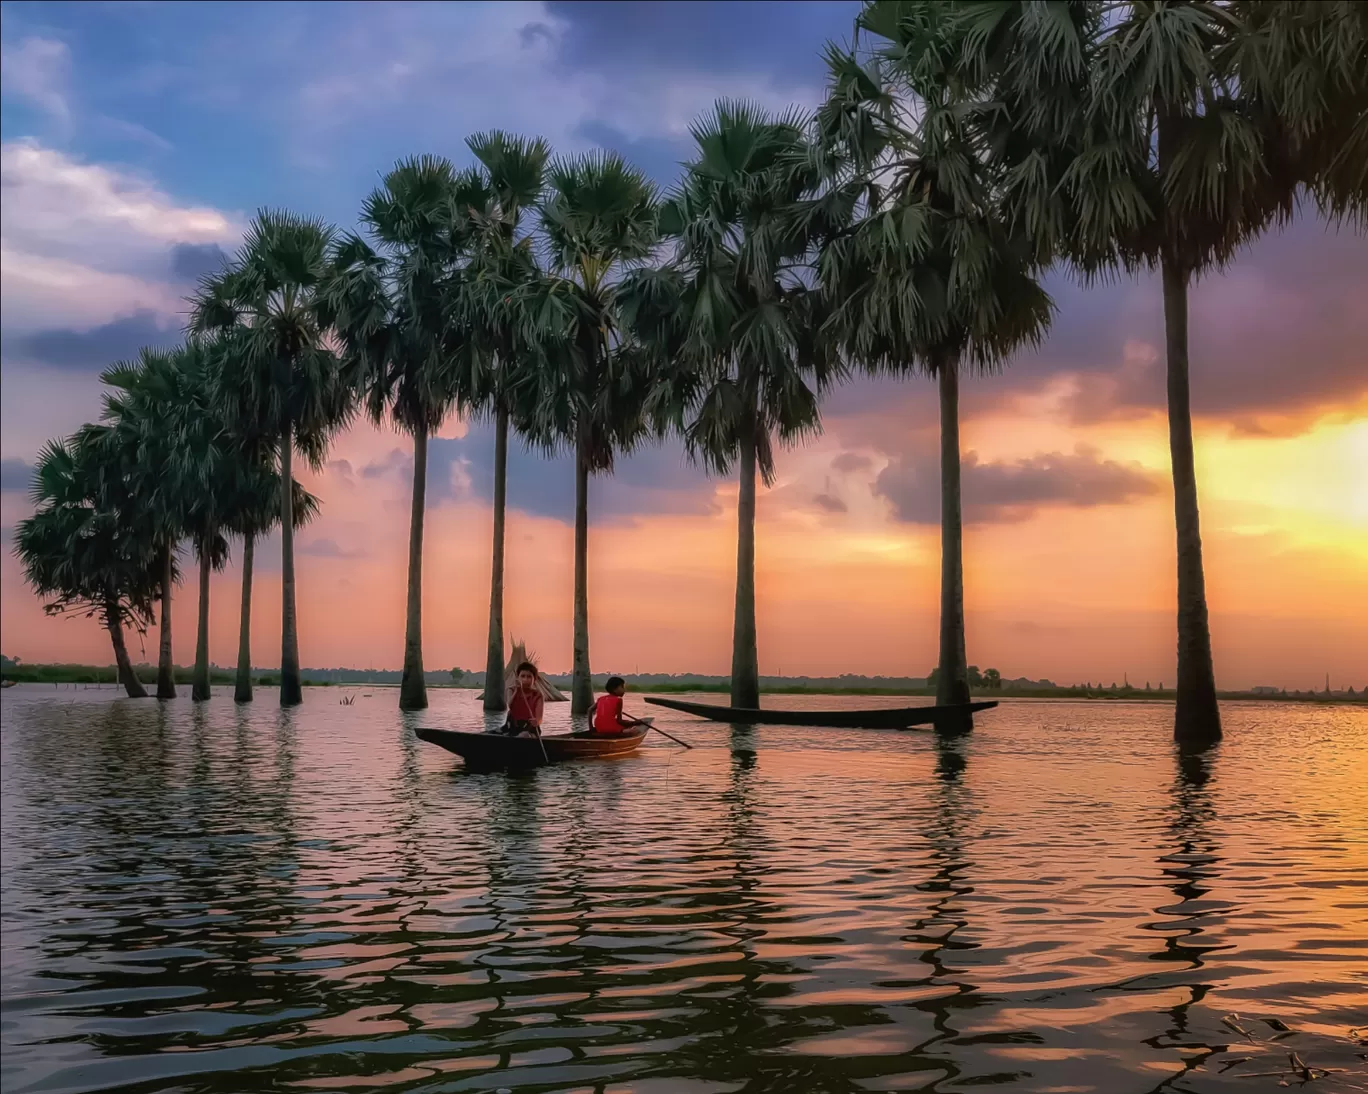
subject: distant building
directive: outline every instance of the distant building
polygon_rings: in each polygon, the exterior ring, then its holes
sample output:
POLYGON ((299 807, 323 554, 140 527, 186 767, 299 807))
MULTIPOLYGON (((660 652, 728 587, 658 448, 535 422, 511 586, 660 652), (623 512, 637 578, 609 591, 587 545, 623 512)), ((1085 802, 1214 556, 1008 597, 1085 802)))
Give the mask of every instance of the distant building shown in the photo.
POLYGON ((1251 689, 1252 694, 1265 695, 1271 695, 1280 693, 1280 688, 1269 686, 1256 686, 1251 689))

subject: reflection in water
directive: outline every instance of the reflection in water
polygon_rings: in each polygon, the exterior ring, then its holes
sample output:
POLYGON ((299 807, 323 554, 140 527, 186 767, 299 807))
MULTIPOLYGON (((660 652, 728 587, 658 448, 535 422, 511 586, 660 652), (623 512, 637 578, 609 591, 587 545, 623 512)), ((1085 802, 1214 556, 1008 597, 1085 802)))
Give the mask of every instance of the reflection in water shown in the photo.
POLYGON ((1220 757, 1182 757, 1172 779, 1162 708, 1027 703, 985 716, 971 737, 675 724, 697 749, 654 741, 636 756, 512 775, 468 774, 453 757, 414 740, 415 725, 479 723, 479 707, 462 694, 438 693, 428 715, 398 716, 383 690, 345 707, 316 700, 299 709, 87 698, 59 703, 18 687, 2 703, 3 1089, 229 1092, 357 1089, 699 1092, 1023 1089, 1206 1091, 1221 1079, 1224 1013, 1279 1016, 1310 1064, 1345 1068, 1358 1063, 1345 1033, 1363 1007, 1361 889, 1365 795, 1352 763, 1368 742, 1368 726, 1308 707, 1313 732, 1269 734, 1234 707, 1220 757))
POLYGON ((1209 993, 1206 956, 1225 948, 1212 934, 1225 922, 1227 909, 1221 902, 1206 901, 1221 861, 1212 828, 1216 817, 1209 790, 1219 746, 1206 751, 1180 747, 1175 752, 1177 771, 1172 790, 1173 802, 1170 836, 1174 849, 1158 860, 1176 901, 1154 909, 1163 918, 1150 926, 1164 935, 1162 949, 1151 955, 1153 960, 1172 964, 1177 974, 1177 1001, 1167 1011, 1172 1024, 1160 1035, 1148 1041, 1155 1047, 1182 1049, 1183 1068, 1178 1077, 1168 1077, 1160 1089, 1180 1076, 1204 1066, 1220 1050, 1193 1039, 1189 1014, 1209 993))
MULTIPOLYGON (((968 923, 967 899, 975 890, 967 875, 971 866, 963 847, 964 826, 972 811, 971 791, 964 777, 967 765, 968 735, 940 732, 934 737, 937 781, 933 791, 935 807, 924 835, 929 847, 929 863, 934 870, 915 888, 931 897, 924 914, 915 921, 906 941, 918 948, 929 973, 923 982, 935 992, 913 1005, 931 1016, 934 1035, 917 1047, 928 1059, 925 1066, 942 1070, 945 1082, 952 1084, 963 1072, 954 1047, 961 1042, 959 1032, 951 1023, 957 1012, 983 1005, 966 976, 967 970, 953 967, 952 958, 977 946, 962 934, 968 923)), ((978 1075, 975 1082, 998 1082, 995 1075, 978 1075)))

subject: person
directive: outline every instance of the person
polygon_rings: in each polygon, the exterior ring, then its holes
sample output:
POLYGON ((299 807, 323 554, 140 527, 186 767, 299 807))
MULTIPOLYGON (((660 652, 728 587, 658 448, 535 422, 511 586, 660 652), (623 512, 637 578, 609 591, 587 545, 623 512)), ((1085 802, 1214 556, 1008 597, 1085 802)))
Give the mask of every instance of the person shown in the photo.
POLYGON ((516 736, 539 736, 544 712, 544 698, 538 686, 538 670, 534 664, 524 661, 517 666, 515 681, 508 694, 508 713, 503 732, 516 736))
POLYGON ((635 726, 642 724, 639 720, 623 714, 623 699, 626 689, 626 683, 621 677, 613 676, 606 681, 606 694, 600 696, 596 702, 593 720, 593 729, 597 735, 618 735, 635 726))

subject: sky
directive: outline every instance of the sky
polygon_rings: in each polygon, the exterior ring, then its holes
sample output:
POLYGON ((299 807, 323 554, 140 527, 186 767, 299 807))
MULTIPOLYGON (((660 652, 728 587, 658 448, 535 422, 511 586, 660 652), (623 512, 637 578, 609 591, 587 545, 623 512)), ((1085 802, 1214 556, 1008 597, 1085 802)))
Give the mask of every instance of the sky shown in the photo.
MULTIPOLYGON (((233 251, 256 208, 285 206, 351 228, 364 197, 397 158, 430 151, 467 164, 466 135, 494 127, 544 136, 564 155, 605 147, 625 154, 668 188, 689 152, 689 124, 720 98, 746 98, 775 109, 815 106, 823 92, 822 44, 850 36, 852 3, 691 3, 6 3, 0 6, 0 197, 0 631, 6 655, 109 663, 108 638, 93 621, 45 618, 10 550, 37 451, 100 413, 99 370, 145 346, 176 342, 195 277, 233 251)), ((1368 686, 1368 239, 1306 214, 1201 282, 1192 295, 1192 382, 1203 541, 1218 685, 1368 686)), ((1048 282, 1059 310, 1048 340, 995 376, 966 380, 961 397, 968 659, 1010 677, 1161 683, 1175 678, 1175 558, 1158 285, 1146 276, 1083 288, 1060 274, 1048 282)), ((776 485, 760 491, 757 539, 761 672, 923 675, 935 664, 938 592, 938 411, 933 384, 914 378, 852 381, 827 399, 822 436, 780 454, 776 485)), ((591 654, 596 671, 728 671, 735 569, 736 483, 709 477, 669 441, 621 460, 615 476, 591 483, 591 654)), ((401 658, 412 444, 388 427, 357 426, 335 440, 325 470, 303 476, 324 506, 297 541, 301 656, 307 666, 398 667, 401 658)), ((424 601, 426 667, 483 666, 489 592, 492 447, 488 426, 452 418, 431 445, 424 601)), ((572 464, 515 447, 510 459, 507 624, 555 672, 571 663, 572 464)), ((279 552, 274 540, 258 549, 252 644, 257 665, 279 663, 279 552)), ((240 579, 235 559, 212 583, 211 659, 235 664, 240 579)), ((193 660, 193 590, 184 587, 174 630, 177 661, 193 660)), ((132 649, 155 657, 155 636, 132 649)))

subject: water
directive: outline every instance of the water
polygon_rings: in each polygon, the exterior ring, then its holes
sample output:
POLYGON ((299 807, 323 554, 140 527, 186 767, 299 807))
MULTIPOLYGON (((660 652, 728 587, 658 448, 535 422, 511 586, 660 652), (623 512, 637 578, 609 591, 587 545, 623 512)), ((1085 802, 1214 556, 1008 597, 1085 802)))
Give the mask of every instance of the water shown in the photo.
POLYGON ((939 748, 929 733, 726 727, 668 715, 660 723, 698 746, 686 753, 658 736, 637 756, 512 775, 467 775, 455 757, 414 739, 409 725, 472 726, 480 721, 471 693, 434 692, 434 707, 408 724, 395 712, 395 692, 376 689, 343 707, 339 689, 310 691, 304 708, 282 715, 265 695, 254 705, 129 702, 102 692, 20 686, 3 695, 3 1087, 5 1091, 574 1091, 703 1094, 732 1091, 1100 1091, 1257 1091, 1301 1084, 1287 1053, 1315 1069, 1314 1093, 1367 1088, 1368 961, 1368 710, 1257 703, 1226 706, 1227 741, 1208 757, 1180 759, 1169 744, 1169 707, 1148 704, 1011 702, 983 717, 969 742, 939 748))

